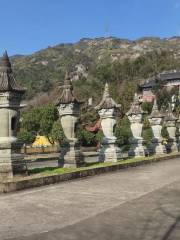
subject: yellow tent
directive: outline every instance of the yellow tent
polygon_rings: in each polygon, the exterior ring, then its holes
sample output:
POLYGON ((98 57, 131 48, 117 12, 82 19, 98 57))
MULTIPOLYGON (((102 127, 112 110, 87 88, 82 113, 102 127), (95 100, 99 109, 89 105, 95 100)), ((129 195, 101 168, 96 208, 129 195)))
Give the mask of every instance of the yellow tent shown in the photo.
POLYGON ((38 135, 37 137, 36 135, 36 138, 33 144, 32 143, 32 147, 48 147, 53 145, 49 142, 49 141, 47 137, 38 135))

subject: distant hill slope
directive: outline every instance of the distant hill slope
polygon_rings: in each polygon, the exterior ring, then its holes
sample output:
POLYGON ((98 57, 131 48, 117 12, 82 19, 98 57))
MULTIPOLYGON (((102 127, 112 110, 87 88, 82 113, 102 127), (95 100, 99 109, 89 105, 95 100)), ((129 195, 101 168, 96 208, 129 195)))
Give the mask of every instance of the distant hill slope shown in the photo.
MULTIPOLYGON (((93 93, 93 87, 98 89, 103 87, 103 81, 109 81, 113 83, 122 90, 124 89, 128 82, 135 80, 136 85, 147 77, 154 74, 158 71, 163 70, 168 70, 172 68, 176 68, 180 66, 179 62, 180 56, 180 37, 174 37, 167 39, 145 37, 134 41, 133 41, 111 37, 107 38, 103 38, 91 39, 85 38, 74 44, 61 44, 41 50, 31 55, 26 56, 16 55, 11 58, 15 74, 19 81, 28 88, 27 99, 38 98, 39 93, 42 96, 44 92, 47 92, 55 98, 54 92, 62 81, 66 70, 70 71, 75 82, 75 86, 78 96, 87 98, 93 93), (88 89, 88 95, 86 93, 88 89)), ((118 94, 116 90, 112 93, 116 95, 118 94)))

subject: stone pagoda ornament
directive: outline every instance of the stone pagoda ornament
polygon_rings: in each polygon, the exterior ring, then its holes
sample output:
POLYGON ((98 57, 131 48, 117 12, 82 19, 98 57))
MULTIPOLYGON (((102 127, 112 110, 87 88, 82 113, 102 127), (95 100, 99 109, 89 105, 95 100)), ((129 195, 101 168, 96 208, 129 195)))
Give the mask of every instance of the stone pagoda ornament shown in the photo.
POLYGON ((70 77, 69 77, 67 73, 66 73, 62 94, 58 100, 57 105, 62 127, 66 138, 66 142, 65 142, 60 155, 59 164, 60 166, 69 167, 78 167, 83 165, 84 164, 82 152, 81 153, 79 142, 75 135, 76 123, 77 125, 80 114, 80 109, 82 102, 79 102, 76 98, 73 93, 73 88, 70 77))
POLYGON ((163 144, 163 140, 161 132, 162 130, 162 125, 164 116, 158 109, 156 98, 154 100, 153 108, 151 114, 148 118, 152 129, 153 135, 153 137, 151 141, 151 145, 149 149, 150 154, 155 154, 160 155, 158 154, 163 154, 167 153, 166 148, 163 144))
POLYGON ((131 144, 130 149, 128 153, 129 156, 136 156, 134 157, 145 156, 147 153, 147 151, 143 145, 142 131, 143 123, 142 124, 143 119, 143 115, 144 113, 141 108, 141 104, 139 101, 138 95, 136 94, 135 94, 133 102, 130 109, 126 114, 131 124, 131 129, 133 137, 130 141, 131 144))
POLYGON ((20 112, 20 108, 24 106, 21 103, 22 97, 26 90, 20 86, 15 79, 12 70, 10 61, 6 51, 2 57, 2 61, 0 69, 0 125, 1 123, 0 130, 0 181, 5 181, 12 178, 14 174, 22 173, 26 173, 26 166, 24 160, 24 155, 20 153, 22 145, 17 139, 17 132, 19 124, 20 112))
POLYGON ((109 93, 109 87, 107 83, 106 83, 104 92, 102 100, 95 108, 97 110, 101 120, 101 125, 104 135, 104 137, 102 141, 102 146, 100 150, 99 157, 99 161, 102 162, 115 162, 122 157, 121 151, 120 150, 117 146, 116 142, 117 138, 114 135, 114 130, 116 123, 117 109, 121 106, 115 102, 111 97, 109 93))
POLYGON ((174 152, 178 151, 178 146, 176 136, 176 123, 178 119, 178 118, 175 117, 172 111, 171 103, 170 105, 169 103, 168 112, 167 110, 166 115, 164 119, 165 127, 166 125, 167 131, 169 136, 167 145, 166 147, 168 152, 174 152))

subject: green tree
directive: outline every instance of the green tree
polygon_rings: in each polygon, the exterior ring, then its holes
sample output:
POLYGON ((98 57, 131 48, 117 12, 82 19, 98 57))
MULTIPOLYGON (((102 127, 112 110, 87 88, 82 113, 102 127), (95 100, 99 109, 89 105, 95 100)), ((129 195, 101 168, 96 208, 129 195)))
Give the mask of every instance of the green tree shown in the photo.
POLYGON ((65 137, 61 124, 59 120, 58 120, 54 122, 52 128, 51 133, 50 135, 52 139, 54 142, 58 142, 60 146, 62 144, 65 138, 65 137))
POLYGON ((122 119, 118 119, 118 121, 117 125, 115 129, 115 136, 117 137, 117 141, 119 145, 125 145, 125 147, 126 151, 129 147, 129 140, 132 136, 132 133, 130 127, 130 123, 127 117, 125 115, 122 119))
POLYGON ((30 143, 34 142, 36 136, 32 132, 25 130, 22 129, 19 133, 18 131, 18 136, 17 136, 19 140, 26 144, 32 144, 30 143))
POLYGON ((28 141, 33 140, 33 138, 31 137, 29 136, 35 136, 38 134, 41 134, 47 137, 51 142, 52 137, 51 135, 54 124, 58 119, 58 113, 56 107, 52 105, 48 105, 46 106, 35 108, 33 109, 23 113, 22 117, 21 126, 21 134, 18 136, 20 136, 22 140, 27 141, 27 138, 29 139, 28 141))
POLYGON ((147 113, 148 114, 150 114, 152 110, 153 104, 154 103, 148 102, 143 102, 141 106, 143 111, 147 113))
POLYGON ((47 105, 47 106, 41 108, 40 111, 41 115, 40 122, 40 126, 39 131, 44 135, 50 139, 51 135, 52 128, 54 123, 58 118, 58 114, 57 109, 55 106, 51 105, 47 105))
POLYGON ((77 130, 77 134, 76 132, 77 137, 80 141, 83 146, 94 146, 96 145, 95 134, 84 129, 83 128, 82 126, 79 126, 77 130))

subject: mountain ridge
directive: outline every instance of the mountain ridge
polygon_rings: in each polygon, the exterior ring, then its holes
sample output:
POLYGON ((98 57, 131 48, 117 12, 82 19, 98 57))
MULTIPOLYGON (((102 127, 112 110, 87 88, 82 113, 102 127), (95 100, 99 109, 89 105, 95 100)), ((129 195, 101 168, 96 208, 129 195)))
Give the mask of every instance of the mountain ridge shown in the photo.
MULTIPOLYGON (((85 38, 83 38, 76 43, 63 43, 48 47, 29 55, 17 55, 11 56, 14 72, 16 77, 28 90, 26 97, 28 99, 37 98, 39 94, 48 93, 46 94, 52 93, 63 80, 65 72, 68 70, 71 74, 76 86, 79 84, 79 88, 83 88, 82 83, 86 83, 87 86, 90 81, 102 87, 103 79, 98 77, 98 69, 104 67, 104 73, 101 70, 101 74, 104 74, 108 67, 114 65, 122 65, 126 68, 131 62, 135 62, 136 66, 138 61, 145 61, 145 63, 140 63, 146 65, 150 60, 152 65, 160 60, 155 58, 160 58, 163 62, 163 54, 166 55, 167 66, 162 67, 156 70, 169 70, 170 66, 175 68, 179 67, 180 51, 180 37, 178 36, 168 38, 148 37, 143 37, 136 40, 123 39, 115 37, 85 38), (125 65, 123 65, 125 61, 129 62, 125 65), (168 66, 168 61, 171 62, 168 66), (79 80, 82 84, 78 83, 79 80)), ((151 75, 151 73, 148 69, 147 74, 143 74, 141 81, 145 80, 146 76, 151 75)), ((131 76, 125 79, 127 81, 132 81, 131 76)), ((120 72, 115 77, 119 78, 120 72)), ((137 77, 141 76, 141 74, 137 74, 137 77)), ((80 94, 82 95, 81 91, 77 90, 80 94)), ((133 79, 136 78, 135 72, 133 79)), ((124 69, 121 69, 122 73, 124 69)))

